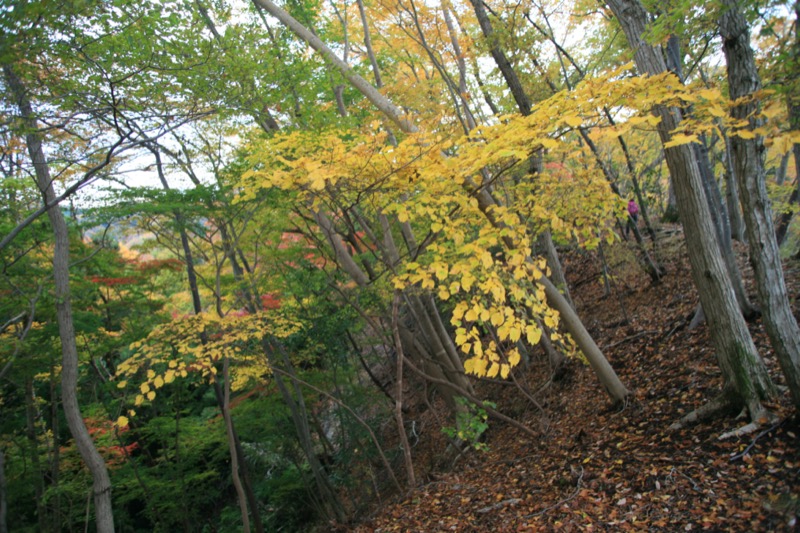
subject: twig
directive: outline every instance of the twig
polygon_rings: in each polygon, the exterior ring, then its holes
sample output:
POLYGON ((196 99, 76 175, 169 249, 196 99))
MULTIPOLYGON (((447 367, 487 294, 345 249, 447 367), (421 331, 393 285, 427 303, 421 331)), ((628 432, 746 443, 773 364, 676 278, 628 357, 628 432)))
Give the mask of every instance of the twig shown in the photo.
POLYGON ((778 421, 769 428, 763 431, 753 438, 750 444, 741 452, 737 454, 731 456, 730 460, 733 461, 740 459, 749 453, 749 452, 760 438, 771 432, 784 423, 786 419, 778 421))
POLYGON ((686 474, 682 472, 673 466, 671 470, 669 475, 670 479, 675 471, 687 479, 692 485, 693 490, 698 492, 702 492, 699 486, 695 480, 686 474))
POLYGON ((658 333, 658 330, 646 330, 625 338, 619 341, 603 347, 600 349, 604 351, 608 350, 617 346, 631 341, 646 335, 658 333))
POLYGON ((513 505, 518 503, 523 500, 519 498, 511 498, 499 502, 487 507, 482 508, 476 511, 478 513, 485 514, 496 510, 509 505, 513 505))
POLYGON ((550 506, 535 513, 529 514, 524 518, 529 518, 535 516, 540 516, 555 508, 559 507, 564 504, 570 501, 576 497, 580 490, 582 481, 584 474, 584 469, 582 465, 580 468, 580 473, 576 485, 575 489, 571 495, 564 499, 550 506))

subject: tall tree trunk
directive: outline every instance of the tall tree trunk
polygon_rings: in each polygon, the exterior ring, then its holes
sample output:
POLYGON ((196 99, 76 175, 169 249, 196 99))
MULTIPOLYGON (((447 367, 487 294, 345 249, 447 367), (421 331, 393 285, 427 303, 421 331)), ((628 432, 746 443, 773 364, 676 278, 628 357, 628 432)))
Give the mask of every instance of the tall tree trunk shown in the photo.
POLYGON ((746 293, 740 270, 737 264, 732 242, 730 221, 727 210, 723 202, 719 186, 712 172, 707 150, 704 144, 693 144, 697 163, 699 168, 712 222, 715 228, 721 256, 726 267, 736 299, 742 314, 748 320, 757 317, 758 312, 750 301, 746 293))
MULTIPOLYGON (((747 406, 753 419, 760 417, 763 412, 761 401, 774 395, 774 387, 760 358, 738 307, 727 270, 719 255, 719 245, 703 189, 702 178, 694 150, 689 144, 664 149, 676 196, 679 213, 684 229, 692 272, 708 322, 711 335, 726 385, 735 392, 730 400, 747 406)), ((618 19, 634 52, 637 68, 643 75, 655 75, 667 71, 661 51, 643 40, 649 15, 639 0, 607 0, 607 4, 618 19)), ((662 143, 666 144, 671 138, 670 132, 676 128, 683 118, 680 109, 661 106, 654 110, 661 119, 658 129, 662 143)))
MULTIPOLYGON (((754 271, 766 329, 788 384, 796 410, 800 408, 800 329, 793 315, 785 286, 779 248, 775 235, 770 204, 766 189, 766 173, 764 163, 765 148, 762 136, 756 135, 752 140, 736 136, 731 138, 736 174, 746 227, 747 237, 750 248, 750 258, 754 271)), ((762 89, 750 41, 750 30, 736 0, 724 0, 719 23, 727 65, 730 98, 734 101, 752 95, 762 89)), ((731 109, 732 117, 739 120, 749 120, 751 129, 761 126, 763 122, 753 117, 758 110, 758 100, 752 99, 731 109)))
MULTIPOLYGON (((56 314, 62 348, 62 363, 61 376, 63 409, 67 423, 81 457, 92 475, 97 531, 101 533, 114 533, 110 478, 104 460, 97 450, 82 418, 78 397, 78 353, 73 322, 69 278, 69 238, 67 225, 59 206, 55 205, 47 211, 54 237, 53 268, 55 288, 56 314)), ((45 204, 54 203, 56 196, 50 173, 49 164, 42 148, 42 139, 38 131, 38 124, 24 86, 10 65, 4 64, 3 69, 6 83, 21 114, 29 156, 34 167, 36 183, 45 204)))

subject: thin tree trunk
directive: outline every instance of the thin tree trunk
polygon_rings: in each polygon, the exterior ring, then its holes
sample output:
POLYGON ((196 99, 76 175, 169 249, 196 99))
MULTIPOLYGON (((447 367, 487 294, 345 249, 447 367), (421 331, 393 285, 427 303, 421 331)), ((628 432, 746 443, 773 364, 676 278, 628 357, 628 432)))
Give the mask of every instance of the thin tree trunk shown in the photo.
POLYGON ((247 501, 239 474, 239 463, 236 451, 236 447, 233 441, 233 427, 230 410, 230 387, 229 358, 225 356, 223 364, 223 395, 222 412, 228 438, 229 452, 231 460, 231 468, 232 480, 236 491, 243 523, 242 530, 246 533, 250 532, 249 516, 247 506, 247 501))
MULTIPOLYGON (((750 258, 754 271, 766 329, 790 390, 795 407, 800 410, 800 330, 792 312, 785 285, 779 247, 775 236, 769 199, 766 188, 766 172, 764 164, 765 147, 762 136, 756 135, 752 140, 736 136, 731 139, 737 181, 746 224, 747 238, 750 248, 750 258)), ((736 100, 752 95, 762 89, 750 40, 750 32, 737 0, 724 0, 719 23, 727 65, 730 99, 736 100)), ((749 120, 751 128, 762 126, 762 122, 754 117, 759 105, 755 99, 732 108, 732 117, 739 120, 749 120)))
POLYGON ((402 344, 399 332, 398 321, 398 311, 400 295, 396 290, 392 308, 392 330, 395 347, 398 353, 397 362, 395 407, 394 412, 402 448, 408 483, 408 487, 416 487, 416 481, 412 457, 407 435, 404 426, 402 409, 403 407, 403 370, 405 357, 404 357, 402 344))
POLYGON ((732 149, 729 136, 724 135, 725 145, 725 171, 724 178, 726 185, 726 197, 727 211, 729 215, 730 224, 731 238, 739 242, 743 242, 744 238, 744 224, 742 220, 742 215, 739 203, 739 199, 737 182, 735 174, 735 166, 732 160, 732 149))
MULTIPOLYGON (((82 418, 77 392, 78 374, 78 352, 75 338, 69 282, 69 237, 66 222, 58 205, 47 210, 54 237, 53 268, 55 288, 56 314, 62 348, 62 365, 61 376, 63 409, 67 423, 81 457, 92 475, 97 531, 101 533, 114 533, 110 478, 104 460, 97 450, 82 418)), ((43 150, 36 118, 22 82, 18 77, 11 66, 6 64, 3 69, 7 85, 19 109, 26 131, 26 142, 30 159, 34 167, 36 182, 45 203, 52 203, 56 198, 48 162, 43 150)))
MULTIPOLYGON (((257 533, 263 533, 263 526, 258 508, 258 503, 249 480, 248 471, 239 439, 232 419, 229 412, 225 425, 227 438, 231 447, 229 453, 237 458, 231 462, 236 464, 236 469, 233 473, 233 479, 234 487, 238 494, 240 489, 244 490, 245 500, 252 510, 254 526, 257 533)), ((173 214, 179 233, 186 268, 189 287, 193 305, 194 314, 198 315, 203 313, 202 303, 198 285, 193 256, 186 228, 185 216, 178 210, 174 210, 173 214)), ((164 190, 169 191, 170 187, 163 170, 159 147, 148 145, 148 149, 154 154, 158 175, 164 190)), ((215 382, 214 387, 217 400, 224 419, 226 415, 226 410, 224 398, 224 391, 220 390, 219 385, 215 382)), ((242 520, 249 530, 249 517, 247 513, 247 504, 245 504, 242 520)), ((186 173, 195 184, 200 184, 190 171, 186 173)), ((201 332, 200 339, 202 343, 206 342, 205 332, 201 332)), ((227 239, 223 238, 223 245, 228 249, 227 239)), ((222 316, 218 305, 216 310, 222 316)))

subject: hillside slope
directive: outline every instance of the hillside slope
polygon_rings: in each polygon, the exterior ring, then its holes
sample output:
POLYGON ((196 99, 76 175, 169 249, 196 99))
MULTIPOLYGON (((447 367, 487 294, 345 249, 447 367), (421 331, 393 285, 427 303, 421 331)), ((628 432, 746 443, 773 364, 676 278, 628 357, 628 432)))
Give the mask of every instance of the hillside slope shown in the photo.
MULTIPOLYGON (((651 285, 622 244, 608 253, 614 277, 614 293, 604 299, 598 261, 590 254, 570 254, 564 259, 580 315, 634 397, 623 409, 612 409, 589 368, 574 360, 561 380, 543 386, 543 364, 535 365, 519 378, 533 390, 542 411, 526 399, 516 387, 485 383, 478 387, 484 397, 496 401, 500 410, 523 421, 538 434, 534 439, 503 423, 491 420, 485 436, 488 452, 471 451, 441 459, 444 441, 415 450, 418 468, 433 467, 417 489, 388 501, 355 528, 358 532, 509 531, 639 531, 792 531, 800 508, 800 428, 785 394, 771 407, 779 421, 749 435, 719 440, 721 435, 746 424, 734 414, 676 432, 668 430, 670 424, 718 394, 721 379, 704 325, 690 332, 687 327, 697 302, 679 232, 664 238, 661 255, 669 273, 661 285, 651 285)), ((783 383, 760 320, 750 325, 754 338, 777 384, 783 383)), ((797 312, 800 276, 800 265, 792 262, 785 267, 790 296, 797 312)))

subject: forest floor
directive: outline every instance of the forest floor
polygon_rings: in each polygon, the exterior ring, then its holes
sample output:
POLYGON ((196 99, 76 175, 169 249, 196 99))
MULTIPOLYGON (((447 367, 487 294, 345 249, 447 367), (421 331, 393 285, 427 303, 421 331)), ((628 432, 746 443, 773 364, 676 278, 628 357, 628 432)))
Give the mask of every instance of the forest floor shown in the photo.
MULTIPOLYGON (((507 424, 491 419, 483 440, 489 450, 444 454, 448 441, 434 429, 425 434, 423 429, 436 426, 434 409, 405 419, 414 421, 421 437, 413 452, 420 486, 404 495, 386 498, 372 514, 348 529, 360 532, 511 531, 794 531, 800 508, 800 427, 785 392, 769 407, 778 419, 747 435, 720 440, 720 436, 747 424, 734 413, 677 431, 668 429, 672 423, 716 396, 722 380, 705 324, 689 332, 688 327, 698 301, 691 278, 682 237, 676 228, 660 236, 659 258, 668 271, 661 284, 652 285, 623 243, 606 251, 614 278, 612 295, 605 297, 597 254, 573 253, 563 257, 579 314, 633 396, 625 406, 614 408, 589 367, 573 360, 563 378, 546 385, 545 364, 535 365, 518 376, 533 391, 541 409, 531 404, 515 386, 481 382, 478 388, 481 397, 496 402, 499 410, 527 424, 538 436, 534 438, 507 424)), ((754 338, 777 384, 784 383, 760 320, 749 324, 754 338)), ((800 305, 800 263, 785 264, 788 291, 797 316, 800 305)), ((756 299, 744 247, 739 249, 749 292, 756 299)))

